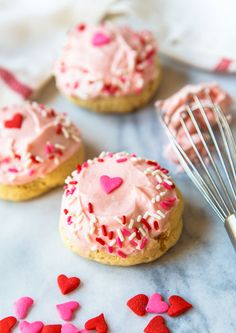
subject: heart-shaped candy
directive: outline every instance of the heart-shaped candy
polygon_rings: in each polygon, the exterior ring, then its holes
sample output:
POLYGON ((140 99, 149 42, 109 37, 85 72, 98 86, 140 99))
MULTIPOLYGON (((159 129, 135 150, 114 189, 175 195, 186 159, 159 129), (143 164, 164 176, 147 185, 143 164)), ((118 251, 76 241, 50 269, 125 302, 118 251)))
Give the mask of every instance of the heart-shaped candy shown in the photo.
POLYGON ((13 128, 20 129, 22 125, 23 119, 23 118, 22 114, 18 113, 17 113, 10 119, 5 121, 4 124, 5 127, 11 129, 13 128))
POLYGON ((162 298, 161 294, 157 293, 154 293, 154 294, 150 296, 146 309, 147 312, 150 313, 158 313, 158 314, 167 312, 169 307, 167 303, 162 300, 162 298))
POLYGON ((109 36, 103 33, 99 32, 93 35, 92 41, 92 45, 94 46, 98 46, 98 47, 108 44, 110 41, 111 40, 109 36))
POLYGON ((16 315, 19 319, 25 319, 30 309, 34 302, 32 298, 28 297, 21 297, 21 298, 17 300, 14 304, 14 307, 16 315))
POLYGON ((61 333, 62 325, 58 324, 53 325, 53 324, 49 325, 45 325, 42 330, 41 333, 61 333))
POLYGON ((100 177, 100 183, 103 190, 108 194, 112 192, 118 188, 120 187, 123 182, 123 179, 119 177, 116 177, 112 178, 106 175, 104 175, 100 177))
POLYGON ((68 302, 56 305, 56 307, 60 316, 62 320, 69 321, 71 320, 74 314, 74 313, 79 307, 80 306, 78 302, 74 301, 68 301, 68 302))
POLYGON ((21 321, 19 325, 19 330, 20 328, 21 333, 40 333, 44 325, 43 324, 41 321, 38 321, 30 323, 26 321, 21 321))
POLYGON ((10 317, 2 318, 4 319, 0 320, 0 332, 3 333, 11 333, 12 328, 14 327, 17 322, 16 318, 12 316, 8 316, 10 317))
POLYGON ((168 311, 168 315, 174 317, 178 316, 184 313, 190 309, 192 308, 192 304, 189 303, 181 297, 176 295, 174 295, 169 298, 169 300, 170 306, 168 311))
POLYGON ((67 277, 66 275, 62 274, 60 275, 59 275, 57 279, 58 285, 63 295, 65 295, 73 291, 78 287, 79 287, 80 283, 80 279, 76 277, 67 277))
POLYGON ((75 326, 73 324, 67 323, 63 325, 62 328, 61 333, 80 333, 79 329, 75 326))
POLYGON ((148 298, 146 295, 142 294, 139 294, 135 296, 128 300, 127 305, 133 312, 139 316, 144 316, 146 313, 146 307, 148 303, 148 298))
POLYGON ((105 318, 103 314, 100 314, 100 315, 89 320, 85 323, 85 329, 88 330, 96 330, 97 332, 98 333, 107 333, 108 331, 108 327, 105 318))
POLYGON ((163 317, 159 316, 155 316, 148 324, 145 328, 144 331, 146 333, 168 333, 170 332, 168 328, 165 324, 165 321, 163 317))

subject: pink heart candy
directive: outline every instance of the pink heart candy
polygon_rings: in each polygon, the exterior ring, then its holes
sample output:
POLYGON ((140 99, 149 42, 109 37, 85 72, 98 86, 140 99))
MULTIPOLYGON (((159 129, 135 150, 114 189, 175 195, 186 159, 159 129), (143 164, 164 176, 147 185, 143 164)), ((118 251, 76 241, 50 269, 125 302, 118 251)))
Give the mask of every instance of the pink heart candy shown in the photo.
POLYGON ((119 177, 116 177, 112 178, 106 175, 104 175, 100 177, 100 182, 101 186, 106 193, 108 194, 112 192, 121 186, 122 182, 123 184, 123 179, 119 177))
POLYGON ((110 38, 109 36, 103 33, 99 32, 93 35, 92 41, 92 45, 95 46, 101 46, 109 43, 111 39, 110 38))
POLYGON ((63 325, 61 331, 61 333, 90 333, 90 331, 83 329, 84 330, 80 330, 72 324, 68 323, 67 323, 63 325))
POLYGON ((62 320, 69 321, 72 319, 74 312, 74 311, 78 309, 80 305, 79 304, 78 302, 74 301, 70 301, 68 302, 56 305, 56 307, 60 316, 62 320))
POLYGON ((19 319, 25 319, 30 309, 34 302, 32 298, 28 297, 21 297, 21 298, 17 300, 14 304, 14 307, 16 315, 19 319))
POLYGON ((26 321, 21 321, 19 325, 19 330, 20 328, 21 333, 39 333, 42 329, 44 325, 43 324, 41 321, 38 321, 30 323, 26 321))
POLYGON ((159 314, 164 313, 168 311, 169 305, 165 302, 162 300, 162 296, 160 294, 156 293, 154 293, 154 294, 150 296, 146 309, 147 312, 150 313, 155 313, 159 314))

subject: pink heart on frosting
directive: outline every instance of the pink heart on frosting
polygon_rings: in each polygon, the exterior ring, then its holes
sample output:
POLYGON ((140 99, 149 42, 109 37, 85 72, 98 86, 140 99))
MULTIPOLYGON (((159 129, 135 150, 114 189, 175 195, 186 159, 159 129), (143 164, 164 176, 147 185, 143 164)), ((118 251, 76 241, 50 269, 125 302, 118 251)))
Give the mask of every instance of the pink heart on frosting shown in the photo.
POLYGON ((21 297, 21 298, 17 300, 14 304, 14 307, 16 315, 19 319, 25 319, 28 313, 30 308, 33 304, 34 302, 32 298, 28 297, 21 297))
POLYGON ((69 321, 72 319, 75 309, 76 311, 79 307, 79 303, 75 301, 70 301, 68 302, 56 305, 56 307, 62 320, 69 321))
POLYGON ((104 175, 100 177, 100 183, 104 191, 108 194, 112 192, 118 188, 120 187, 123 182, 123 179, 119 177, 116 177, 112 178, 106 175, 104 175))
POLYGON ((66 324, 65 324, 62 326, 61 333, 90 333, 90 331, 83 329, 84 330, 80 330, 72 324, 68 323, 66 324))
POLYGON ((37 321, 32 323, 30 323, 26 321, 22 321, 21 323, 20 321, 19 328, 22 333, 39 333, 42 329, 44 325, 43 324, 41 321, 37 321))
POLYGON ((99 33, 99 32, 94 34, 92 40, 92 44, 95 46, 101 46, 109 43, 110 41, 110 37, 107 35, 103 33, 99 33))
POLYGON ((156 293, 154 293, 154 294, 150 296, 146 309, 147 312, 150 313, 158 313, 158 314, 167 312, 169 307, 169 305, 165 302, 162 300, 162 296, 160 294, 156 293))

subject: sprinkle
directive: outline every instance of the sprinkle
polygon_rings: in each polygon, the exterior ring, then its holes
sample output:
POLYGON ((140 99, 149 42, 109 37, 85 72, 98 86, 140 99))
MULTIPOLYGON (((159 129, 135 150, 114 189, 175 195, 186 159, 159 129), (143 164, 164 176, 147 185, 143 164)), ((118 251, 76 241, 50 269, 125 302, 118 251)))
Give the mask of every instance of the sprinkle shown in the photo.
POLYGON ((97 161, 101 163, 102 162, 104 162, 104 159, 102 158, 98 158, 97 161))
POLYGON ((162 183, 162 184, 166 189, 171 190, 175 188, 175 186, 172 182, 172 185, 169 185, 166 181, 165 179, 162 183))
POLYGON ((140 248, 141 250, 144 249, 144 248, 146 245, 148 241, 148 240, 145 236, 142 240, 141 245, 140 243, 140 248))
POLYGON ((103 151, 99 156, 101 158, 105 157, 106 156, 106 152, 103 151))
POLYGON ((105 225, 102 225, 101 228, 102 228, 102 232, 103 236, 107 236, 107 230, 105 225))
POLYGON ((125 259, 127 257, 126 254, 125 255, 122 251, 118 250, 117 252, 118 256, 119 256, 125 259))
POLYGON ((165 215, 161 210, 157 210, 157 214, 159 214, 163 219, 165 216, 165 215))
POLYGON ((119 158, 121 159, 117 159, 116 162, 118 163, 122 163, 127 161, 129 159, 125 158, 119 158))
POLYGON ((158 182, 161 183, 162 183, 162 179, 160 175, 158 174, 155 176, 158 182))
POLYGON ((162 218, 158 215, 150 212, 149 215, 155 219, 160 219, 162 218))
POLYGON ((160 192, 160 196, 162 197, 166 195, 167 191, 162 191, 164 192, 160 192))
POLYGON ((138 244, 133 240, 131 240, 130 243, 133 247, 137 247, 138 244))
POLYGON ((101 238, 97 237, 96 240, 97 242, 103 246, 105 245, 105 241, 101 238))
POLYGON ((125 226, 126 222, 126 216, 122 216, 122 224, 124 224, 125 226))
POLYGON ((69 211, 67 210, 69 209, 64 209, 64 214, 67 215, 69 211))
POLYGON ((169 185, 172 186, 173 184, 173 182, 167 179, 165 179, 164 182, 169 185))
POLYGON ((119 248, 122 248, 122 243, 120 238, 118 237, 116 237, 116 242, 119 248))
POLYGON ((149 215, 149 212, 145 212, 143 216, 144 219, 147 219, 149 215))
POLYGON ((97 252, 97 246, 95 245, 91 247, 91 251, 95 252, 96 250, 97 252))
POLYGON ((80 142, 81 141, 79 137, 75 135, 71 135, 72 139, 77 142, 80 142))
POLYGON ((108 246, 108 251, 109 253, 113 253, 113 247, 112 246, 108 246))
POLYGON ((134 228, 135 233, 136 231, 136 236, 138 240, 141 240, 141 235, 138 229, 139 228, 134 228))
POLYGON ((159 230, 159 226, 158 221, 155 220, 154 223, 154 228, 155 230, 159 230))
POLYGON ((161 185, 159 183, 157 186, 156 184, 156 189, 159 190, 161 189, 161 185))
POLYGON ((72 216, 68 216, 67 220, 67 224, 70 225, 73 223, 72 220, 72 216))
POLYGON ((131 232, 124 228, 122 231, 123 235, 124 235, 128 237, 131 235, 131 232))
POLYGON ((132 229, 135 221, 134 219, 131 219, 128 227, 130 229, 132 229))
POLYGON ((158 202, 160 201, 160 195, 156 195, 155 199, 157 203, 158 202))
POLYGON ((87 168, 89 166, 88 162, 84 162, 82 165, 82 168, 87 168))
POLYGON ((170 203, 169 205, 168 202, 164 201, 162 201, 161 200, 160 205, 164 210, 168 211, 171 207, 170 203))
POLYGON ((114 238, 109 244, 109 246, 114 246, 116 242, 116 240, 114 238))
POLYGON ((150 231, 151 229, 151 227, 147 221, 146 221, 143 217, 141 221, 144 226, 150 231))
POLYGON ((134 239, 136 236, 136 232, 133 232, 128 238, 130 241, 134 239))
POLYGON ((90 229, 89 233, 92 235, 92 233, 93 235, 95 231, 95 227, 93 225, 90 229))
POLYGON ((94 209, 93 211, 93 206, 91 202, 89 202, 88 205, 88 209, 89 213, 93 213, 94 209))
POLYGON ((148 165, 157 166, 158 166, 158 163, 154 161, 148 160, 147 163, 148 165))
POLYGON ((65 127, 62 127, 61 129, 63 134, 66 139, 70 138, 69 137, 69 134, 67 130, 66 131, 65 127))
POLYGON ((110 231, 108 235, 109 240, 112 240, 114 235, 113 231, 110 231))
POLYGON ((167 169, 163 168, 161 168, 161 170, 164 174, 168 174, 169 172, 167 169))
POLYGON ((144 236, 146 236, 146 233, 142 227, 139 227, 139 229, 140 233, 144 236))
POLYGON ((141 222, 142 218, 142 215, 140 215, 137 217, 137 221, 138 223, 141 222))
POLYGON ((8 169, 8 171, 12 173, 18 173, 18 172, 17 168, 12 168, 14 167, 8 169))
POLYGON ((151 201, 153 204, 157 201, 156 200, 155 198, 152 198, 151 201))
POLYGON ((124 237, 122 233, 121 229, 117 229, 117 234, 121 241, 122 243, 124 241, 124 237))
POLYGON ((76 185, 78 182, 74 180, 73 180, 68 183, 71 185, 76 185))
POLYGON ((122 220, 117 216, 115 216, 114 219, 115 220, 120 224, 123 225, 122 220))
POLYGON ((77 172, 80 173, 82 168, 80 164, 78 164, 76 168, 77 172))

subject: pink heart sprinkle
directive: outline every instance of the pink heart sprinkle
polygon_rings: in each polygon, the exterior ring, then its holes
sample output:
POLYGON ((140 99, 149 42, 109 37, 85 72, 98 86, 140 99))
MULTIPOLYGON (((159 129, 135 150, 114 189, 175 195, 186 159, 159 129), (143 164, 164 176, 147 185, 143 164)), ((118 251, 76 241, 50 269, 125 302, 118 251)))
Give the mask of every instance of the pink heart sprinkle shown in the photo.
POLYGON ((28 314, 29 311, 34 302, 32 298, 28 297, 21 297, 21 298, 17 300, 14 304, 14 307, 16 315, 18 318, 19 319, 25 319, 28 314))
POLYGON ((101 186, 106 193, 108 194, 120 187, 123 182, 123 179, 119 177, 116 177, 112 178, 106 175, 104 175, 100 177, 100 182, 101 186))
POLYGON ((78 302, 74 301, 70 301, 68 302, 56 305, 56 307, 60 316, 62 320, 69 321, 72 319, 74 312, 74 311, 78 309, 80 305, 79 304, 78 302))
POLYGON ((37 321, 32 323, 30 323, 26 321, 21 321, 19 325, 19 330, 20 328, 21 333, 39 333, 42 329, 44 325, 43 324, 41 321, 37 321))
POLYGON ((92 45, 95 46, 101 46, 109 43, 111 39, 110 38, 109 36, 103 33, 95 33, 93 36, 92 41, 92 45))
POLYGON ((162 296, 160 294, 156 293, 154 293, 154 294, 150 296, 146 309, 147 312, 150 313, 155 313, 159 314, 164 313, 168 311, 169 305, 165 302, 162 300, 162 296))
POLYGON ((65 324, 62 326, 61 333, 80 333, 79 329, 72 324, 68 323, 66 324, 65 324))

